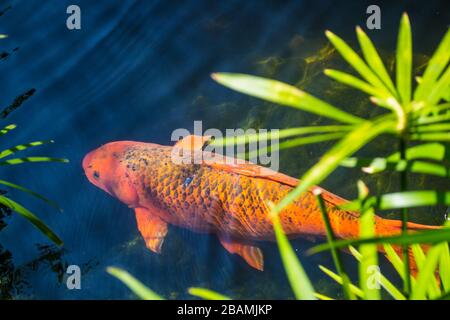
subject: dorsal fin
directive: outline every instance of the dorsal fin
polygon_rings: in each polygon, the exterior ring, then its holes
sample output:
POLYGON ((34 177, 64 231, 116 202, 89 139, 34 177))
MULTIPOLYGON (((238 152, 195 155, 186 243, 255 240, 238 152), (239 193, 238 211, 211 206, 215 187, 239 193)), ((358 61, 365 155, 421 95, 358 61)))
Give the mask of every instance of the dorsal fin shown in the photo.
POLYGON ((211 138, 211 136, 188 135, 182 139, 177 142, 177 143, 173 146, 177 148, 190 150, 197 151, 201 151, 206 142, 208 142, 211 138))

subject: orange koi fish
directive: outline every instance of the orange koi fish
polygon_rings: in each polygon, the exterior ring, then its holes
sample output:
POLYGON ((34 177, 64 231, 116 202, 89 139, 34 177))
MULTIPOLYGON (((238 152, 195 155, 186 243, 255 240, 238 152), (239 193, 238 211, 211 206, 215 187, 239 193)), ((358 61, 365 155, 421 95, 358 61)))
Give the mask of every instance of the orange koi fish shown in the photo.
MULTIPOLYGON (((135 211, 137 226, 148 248, 159 254, 170 224, 202 233, 214 233, 227 251, 240 256, 252 267, 260 270, 264 269, 263 254, 256 244, 259 241, 275 241, 273 226, 269 214, 268 201, 276 203, 282 199, 298 184, 299 180, 249 162, 236 163, 235 159, 203 151, 203 147, 209 137, 195 136, 188 136, 172 146, 164 146, 156 144, 130 141, 120 141, 108 143, 89 153, 83 158, 83 168, 88 179, 91 183, 115 197, 135 211), (172 159, 174 152, 187 152, 194 161, 187 163, 175 163, 172 159)), ((316 236, 325 237, 326 231, 322 216, 311 189, 281 211, 279 215, 283 229, 290 238, 316 236)), ((359 216, 357 212, 346 211, 338 208, 347 201, 321 188, 333 231, 338 238, 356 238, 359 233, 359 216)), ((401 233, 401 222, 397 220, 390 220, 375 216, 375 229, 377 235, 392 235, 401 233)), ((434 229, 438 227, 409 223, 408 228, 412 230, 434 229)))

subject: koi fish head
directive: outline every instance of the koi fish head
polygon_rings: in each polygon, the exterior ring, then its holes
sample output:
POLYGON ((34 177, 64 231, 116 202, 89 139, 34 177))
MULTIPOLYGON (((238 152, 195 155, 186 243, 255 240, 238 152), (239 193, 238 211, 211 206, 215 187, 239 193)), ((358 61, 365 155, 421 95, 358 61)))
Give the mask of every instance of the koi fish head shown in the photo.
POLYGON ((88 153, 84 158, 82 164, 85 173, 89 181, 93 184, 131 207, 137 206, 138 202, 138 197, 134 186, 131 180, 129 170, 123 160, 126 152, 130 147, 134 146, 135 142, 129 141, 119 141, 106 144, 88 153))

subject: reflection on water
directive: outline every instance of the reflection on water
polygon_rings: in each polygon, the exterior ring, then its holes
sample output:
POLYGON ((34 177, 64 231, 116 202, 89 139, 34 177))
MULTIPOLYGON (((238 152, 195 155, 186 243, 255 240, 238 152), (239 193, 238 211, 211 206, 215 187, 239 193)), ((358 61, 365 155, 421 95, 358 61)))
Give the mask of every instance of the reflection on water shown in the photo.
MULTIPOLYGON (((10 194, 35 212, 55 230, 65 243, 64 248, 42 245, 43 237, 21 218, 14 215, 0 218, 8 226, 0 232, 0 257, 1 297, 82 299, 95 298, 134 298, 128 290, 104 271, 108 265, 124 267, 161 295, 171 298, 189 298, 185 288, 192 286, 208 287, 233 297, 262 298, 292 298, 275 244, 262 243, 267 268, 262 273, 249 268, 239 257, 228 254, 214 236, 197 234, 171 226, 161 255, 150 253, 139 236, 132 211, 87 182, 81 168, 81 159, 89 151, 106 142, 117 140, 134 140, 170 144, 170 133, 177 128, 192 128, 194 120, 203 120, 204 128, 278 128, 326 123, 323 119, 240 95, 225 89, 212 82, 208 75, 215 71, 243 72, 276 78, 294 84, 359 116, 370 117, 381 111, 368 104, 364 96, 329 80, 322 73, 324 67, 346 69, 345 63, 326 42, 323 31, 329 29, 354 43, 354 26, 365 22, 366 3, 351 1, 292 1, 280 3, 275 1, 183 1, 176 5, 165 1, 77 1, 82 11, 82 30, 70 31, 65 28, 65 10, 71 1, 0 1, 0 31, 10 35, 0 42, 0 106, 7 107, 20 94, 36 88, 36 93, 4 121, 17 123, 20 129, 3 137, 0 142, 5 148, 27 140, 55 139, 55 145, 40 147, 41 154, 67 157, 72 161, 69 165, 53 164, 24 165, 2 170, 2 177, 37 191, 59 202, 65 212, 58 213, 18 192, 10 194), (71 264, 79 264, 83 273, 81 290, 67 290, 64 269, 71 264)), ((426 7, 406 1, 384 4, 382 30, 369 32, 392 69, 396 28, 402 11, 407 10, 412 18, 416 55, 416 66, 422 67, 448 25, 450 10, 444 10, 445 1, 427 1, 426 7)), ((297 177, 306 171, 331 144, 327 142, 319 146, 308 146, 283 152, 280 159, 281 171, 297 177)), ((327 254, 308 257, 302 254, 312 243, 300 238, 293 243, 317 289, 326 294, 339 295, 338 287, 318 270, 317 264, 333 265, 327 254)), ((349 199, 357 193, 352 183, 362 175, 347 169, 338 169, 322 186, 349 199)), ((374 191, 388 191, 397 188, 395 174, 384 174, 366 180, 374 191)), ((412 218, 421 223, 440 224, 445 210, 441 209, 415 211, 412 218)), ((376 149, 361 151, 368 156, 390 151, 396 141, 377 141, 376 149)), ((444 187, 444 181, 415 177, 414 185, 444 187)), ((344 260, 351 274, 358 274, 353 259, 347 256, 344 260)), ((387 275, 394 274, 386 263, 387 275)))

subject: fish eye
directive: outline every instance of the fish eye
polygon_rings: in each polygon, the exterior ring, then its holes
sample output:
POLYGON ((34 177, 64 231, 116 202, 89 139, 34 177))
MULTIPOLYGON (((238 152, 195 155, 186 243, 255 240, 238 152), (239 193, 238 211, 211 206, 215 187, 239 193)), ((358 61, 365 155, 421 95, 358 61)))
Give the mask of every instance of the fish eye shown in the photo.
POLYGON ((100 175, 98 171, 94 171, 93 173, 93 177, 96 179, 99 179, 100 177, 100 175))

